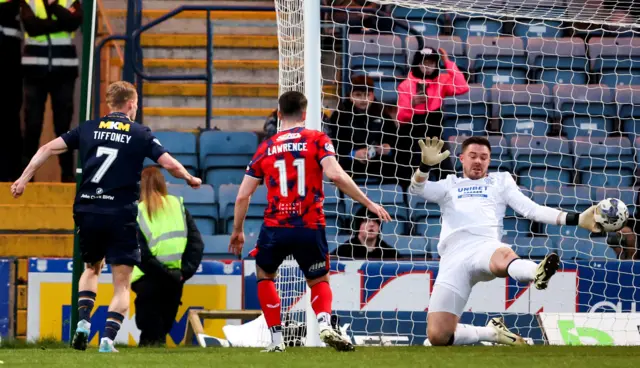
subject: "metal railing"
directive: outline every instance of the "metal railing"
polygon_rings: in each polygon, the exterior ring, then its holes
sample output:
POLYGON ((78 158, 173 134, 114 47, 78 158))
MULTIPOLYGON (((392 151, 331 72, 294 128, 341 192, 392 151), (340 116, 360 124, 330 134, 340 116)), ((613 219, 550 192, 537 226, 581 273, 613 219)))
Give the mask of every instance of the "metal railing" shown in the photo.
MULTIPOLYGON (((271 12, 275 11, 275 7, 245 6, 219 6, 197 5, 183 5, 144 25, 140 25, 142 17, 142 0, 138 0, 134 2, 130 0, 127 17, 127 34, 131 30, 129 35, 119 34, 109 36, 101 40, 96 46, 94 56, 94 88, 93 93, 94 119, 100 119, 101 83, 101 67, 100 58, 104 47, 107 43, 115 41, 125 41, 125 56, 123 66, 123 79, 133 82, 132 74, 136 76, 138 80, 137 87, 139 100, 140 112, 142 111, 143 101, 143 87, 144 81, 202 81, 206 82, 205 101, 205 129, 211 129, 213 94, 213 35, 214 29, 211 17, 211 11, 238 11, 271 12), (140 39, 143 33, 185 11, 201 11, 206 12, 206 66, 204 74, 164 74, 152 75, 145 72, 143 66, 142 49, 140 43, 140 39)), ((343 30, 342 40, 343 54, 343 62, 348 62, 347 56, 348 40, 347 25, 338 26, 343 30)), ((403 28, 411 35, 421 35, 412 29, 408 23, 401 20, 396 20, 396 26, 403 28)), ((340 8, 341 11, 349 11, 370 12, 374 9, 352 8, 340 8)), ((344 96, 349 78, 344 72, 342 76, 343 85, 342 92, 344 96)), ((327 6, 321 6, 321 13, 331 12, 334 8, 327 6)), ((424 42, 421 37, 416 37, 421 48, 424 42)), ((144 116, 139 112, 138 118, 141 123, 144 116)), ((348 64, 341 67, 348 68, 348 64)))

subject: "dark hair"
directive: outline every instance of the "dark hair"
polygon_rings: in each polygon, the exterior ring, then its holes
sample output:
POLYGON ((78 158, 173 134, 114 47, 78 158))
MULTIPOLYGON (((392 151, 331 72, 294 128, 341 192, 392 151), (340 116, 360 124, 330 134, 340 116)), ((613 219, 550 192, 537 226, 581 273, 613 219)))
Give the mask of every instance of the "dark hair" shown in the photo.
POLYGON ((351 77, 350 94, 357 92, 361 92, 368 93, 369 91, 373 91, 374 86, 374 82, 372 78, 368 76, 364 75, 357 75, 351 77))
POLYGON ((436 69, 433 74, 429 75, 428 78, 431 79, 436 78, 439 74, 440 56, 438 51, 434 49, 429 47, 425 47, 424 49, 417 51, 414 55, 411 65, 411 72, 415 78, 423 79, 427 77, 421 71, 420 67, 424 62, 426 60, 433 60, 436 64, 436 69))
POLYGON ((378 216, 374 213, 370 211, 365 207, 361 207, 356 213, 352 221, 352 230, 357 233, 360 229, 361 224, 368 220, 375 220, 380 226, 382 229, 382 223, 378 216))
POLYGON ((462 143, 462 147, 461 152, 464 152, 469 145, 474 144, 482 145, 486 146, 489 150, 491 153, 491 146, 489 141, 487 138, 478 136, 473 136, 468 138, 462 143))
POLYGON ((283 93, 280 97, 278 101, 279 111, 283 118, 301 118, 307 107, 307 100, 303 93, 295 91, 291 91, 283 93))

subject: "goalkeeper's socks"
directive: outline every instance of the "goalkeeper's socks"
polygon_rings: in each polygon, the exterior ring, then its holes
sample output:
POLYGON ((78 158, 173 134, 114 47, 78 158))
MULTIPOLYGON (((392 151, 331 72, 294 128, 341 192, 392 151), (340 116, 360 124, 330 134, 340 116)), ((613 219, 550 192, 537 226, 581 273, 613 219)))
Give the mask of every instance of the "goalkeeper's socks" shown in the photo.
POLYGON ((331 324, 332 291, 328 282, 324 281, 316 284, 311 288, 311 301, 312 307, 318 319, 320 329, 329 328, 331 324))
POLYGON ((78 308, 78 312, 79 320, 84 321, 90 322, 90 318, 91 312, 94 306, 96 296, 96 292, 86 291, 79 291, 78 308))
POLYGON ((477 343, 481 341, 493 342, 497 342, 497 334, 496 330, 491 327, 486 326, 484 327, 480 327, 469 325, 462 324, 458 324, 455 332, 452 344, 455 345, 468 345, 477 343))
POLYGON ((276 288, 274 281, 269 279, 263 279, 258 282, 257 288, 259 301, 268 327, 281 326, 281 301, 276 288))
POLYGON ((277 345, 282 343, 283 342, 282 337, 282 327, 281 325, 277 325, 269 328, 271 335, 272 340, 272 344, 277 345))
POLYGON ((536 274, 537 264, 529 260, 525 260, 517 258, 510 262, 510 263, 507 267, 507 272, 509 276, 516 280, 520 282, 530 282, 534 280, 536 274))
POLYGON ((107 320, 105 326, 104 337, 105 337, 113 341, 115 341, 118 332, 125 317, 120 313, 109 311, 107 315, 107 320))

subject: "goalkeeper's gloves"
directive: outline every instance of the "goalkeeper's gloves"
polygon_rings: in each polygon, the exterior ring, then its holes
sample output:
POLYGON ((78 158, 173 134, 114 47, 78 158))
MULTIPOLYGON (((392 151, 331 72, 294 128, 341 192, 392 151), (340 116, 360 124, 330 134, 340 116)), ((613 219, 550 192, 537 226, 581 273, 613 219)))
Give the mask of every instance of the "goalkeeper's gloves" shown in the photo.
POLYGON ((421 149, 421 159, 422 163, 421 168, 423 165, 430 166, 434 166, 438 164, 450 156, 450 151, 448 150, 440 152, 443 147, 445 142, 438 138, 434 137, 432 138, 427 138, 418 142, 421 149))
POLYGON ((595 220, 595 212, 597 209, 597 205, 594 205, 589 208, 583 212, 579 214, 575 213, 568 213, 566 219, 566 225, 576 225, 590 231, 594 233, 598 233, 602 232, 602 228, 595 220))

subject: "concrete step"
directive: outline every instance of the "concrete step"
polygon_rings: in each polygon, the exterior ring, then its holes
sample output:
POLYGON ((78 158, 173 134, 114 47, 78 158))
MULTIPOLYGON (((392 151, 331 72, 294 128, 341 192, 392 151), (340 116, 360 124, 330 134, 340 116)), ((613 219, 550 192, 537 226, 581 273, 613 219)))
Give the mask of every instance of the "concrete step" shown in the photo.
POLYGON ((32 257, 73 257, 73 246, 74 236, 70 234, 0 234, 0 257, 17 257, 21 258, 32 257))
MULTIPOLYGON (((275 109, 277 105, 277 97, 247 97, 225 96, 213 97, 212 102, 214 107, 219 108, 230 108, 239 109, 256 108, 275 109)), ((206 105, 206 101, 205 97, 189 96, 144 96, 144 105, 148 107, 189 107, 196 108, 200 107, 204 108, 206 105)), ((238 116, 244 116, 244 112, 240 111, 238 116)))
MULTIPOLYGON (((144 0, 143 5, 143 9, 173 9, 182 5, 198 5, 221 6, 250 6, 273 7, 275 2, 271 1, 257 0, 144 0)), ((127 9, 127 0, 103 0, 104 9, 127 9)))
MULTIPOLYGON (((233 97, 259 97, 278 98, 278 84, 214 84, 212 93, 214 97, 232 96, 233 97)), ((144 96, 195 96, 204 97, 206 93, 206 85, 203 83, 193 84, 173 83, 145 83, 143 89, 144 96)), ((336 85, 325 85, 322 90, 326 94, 336 94, 336 85)))
POLYGON ((51 183, 35 182, 28 184, 24 193, 20 198, 16 199, 12 197, 10 190, 12 183, 0 183, 0 205, 72 205, 74 201, 76 190, 76 184, 58 183, 51 183))
MULTIPOLYGON (((248 47, 243 48, 221 47, 214 46, 213 55, 213 60, 272 60, 277 61, 279 56, 277 47, 270 49, 265 48, 258 50, 248 47)), ((203 47, 184 47, 180 46, 176 48, 154 47, 145 47, 143 51, 144 58, 159 59, 206 59, 206 49, 203 47)), ((112 56, 116 56, 114 51, 112 56)))
MULTIPOLYGON (((154 131, 194 130, 206 128, 204 113, 204 108, 202 108, 203 117, 180 116, 176 117, 166 116, 145 116, 145 125, 149 126, 154 131)), ((218 128, 225 131, 252 131, 259 132, 263 130, 263 126, 267 115, 258 117, 234 116, 230 116, 216 117, 211 120, 211 128, 218 128)), ((269 113, 274 110, 266 109, 259 110, 269 110, 269 113)), ((174 109, 172 108, 161 108, 164 109, 174 109)))
POLYGON ((14 231, 19 230, 44 231, 61 230, 72 231, 74 226, 72 215, 72 205, 15 205, 0 205, 0 218, 3 219, 0 223, 0 230, 9 230, 14 231))
MULTIPOLYGON (((263 49, 278 49, 278 40, 276 35, 241 35, 237 34, 231 35, 223 35, 213 35, 213 48, 240 48, 263 49)), ((168 48, 191 47, 206 47, 207 43, 206 34, 143 34, 141 38, 141 47, 159 47, 168 48)))

